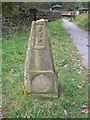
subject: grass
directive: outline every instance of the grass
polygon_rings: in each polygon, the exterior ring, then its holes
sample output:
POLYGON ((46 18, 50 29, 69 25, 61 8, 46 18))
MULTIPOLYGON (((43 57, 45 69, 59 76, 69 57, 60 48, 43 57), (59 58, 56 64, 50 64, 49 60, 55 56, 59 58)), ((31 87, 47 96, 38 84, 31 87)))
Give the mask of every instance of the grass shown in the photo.
POLYGON ((64 17, 61 19, 70 20, 70 18, 68 17, 64 17))
POLYGON ((87 30, 88 32, 88 14, 84 14, 86 13, 82 14, 79 16, 77 16, 74 20, 73 18, 73 22, 81 28, 87 30))
POLYGON ((2 101, 3 109, 3 117, 6 118, 58 118, 86 118, 89 116, 86 114, 82 113, 82 107, 83 105, 87 105, 88 97, 87 73, 87 72, 86 68, 82 65, 81 60, 81 56, 67 33, 67 32, 62 25, 62 21, 55 21, 50 23, 49 24, 50 34, 51 40, 52 50, 54 61, 55 66, 58 71, 58 84, 60 84, 60 92, 62 93, 60 98, 54 99, 50 99, 52 98, 47 99, 43 98, 39 99, 34 98, 30 95, 25 94, 25 92, 23 88, 24 82, 24 66, 26 55, 28 42, 29 34, 30 34, 28 29, 23 29, 21 33, 17 35, 12 35, 8 40, 6 37, 2 39, 3 53, 3 64, 2 68, 3 78, 3 87, 2 85, 3 93, 2 101))

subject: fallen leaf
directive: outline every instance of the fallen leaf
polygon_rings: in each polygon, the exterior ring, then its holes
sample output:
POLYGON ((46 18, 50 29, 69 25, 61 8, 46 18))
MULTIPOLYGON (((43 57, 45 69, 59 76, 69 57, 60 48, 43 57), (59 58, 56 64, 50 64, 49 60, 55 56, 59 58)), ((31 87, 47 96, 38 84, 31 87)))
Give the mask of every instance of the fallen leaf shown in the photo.
POLYGON ((85 106, 84 104, 82 108, 87 108, 86 104, 85 106))
POLYGON ((59 54, 56 54, 56 58, 58 55, 59 54))
POLYGON ((49 108, 51 109, 53 105, 53 103, 51 101, 49 104, 49 108))
POLYGON ((67 63, 65 66, 62 66, 66 68, 68 65, 67 63))
POLYGON ((67 111, 64 109, 63 111, 65 115, 67 115, 67 111))
POLYGON ((82 85, 80 84, 78 84, 77 87, 81 90, 82 89, 82 85))
POLYGON ((11 81, 11 77, 9 77, 8 80, 11 81))
POLYGON ((57 64, 60 66, 62 66, 62 64, 57 64))
POLYGON ((12 74, 14 71, 12 67, 11 72, 12 74))
POLYGON ((17 98, 16 103, 16 108, 18 106, 19 100, 17 98))
POLYGON ((70 58, 70 56, 67 56, 67 58, 70 58))
POLYGON ((70 49, 71 49, 69 45, 68 47, 70 49))
POLYGON ((68 44, 68 42, 65 43, 68 44))
POLYGON ((75 81, 75 79, 72 79, 72 81, 75 81))
POLYGON ((11 59, 11 63, 12 62, 15 60, 11 59))
POLYGON ((79 50, 77 53, 80 54, 79 50))
POLYGON ((83 112, 81 113, 88 114, 88 109, 85 109, 81 111, 83 112))
POLYGON ((80 66, 80 70, 83 70, 82 66, 81 68, 80 66))
POLYGON ((75 62, 74 67, 78 65, 76 64, 75 62))
POLYGON ((82 70, 81 69, 78 73, 78 74, 82 74, 82 70))
POLYGON ((62 49, 61 46, 60 49, 62 49))
POLYGON ((85 114, 88 114, 88 109, 86 109, 85 114))
POLYGON ((83 112, 81 113, 85 113, 86 109, 85 109, 81 111, 83 112))
POLYGON ((13 107, 14 109, 14 101, 12 100, 10 106, 9 104, 8 108, 10 111, 13 107))
POLYGON ((83 105, 81 109, 82 111, 83 112, 81 113, 88 114, 88 107, 85 105, 83 105))
POLYGON ((17 54, 15 51, 15 56, 17 54))

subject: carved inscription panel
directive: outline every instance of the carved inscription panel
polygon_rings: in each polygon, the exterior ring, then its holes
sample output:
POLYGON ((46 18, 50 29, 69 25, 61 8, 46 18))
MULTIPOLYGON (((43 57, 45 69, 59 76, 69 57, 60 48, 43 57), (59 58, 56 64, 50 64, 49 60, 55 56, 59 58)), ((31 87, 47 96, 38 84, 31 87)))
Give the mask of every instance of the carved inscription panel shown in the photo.
POLYGON ((36 49, 44 49, 45 47, 45 29, 43 24, 38 24, 37 26, 36 24, 35 30, 35 34, 34 47, 36 49))

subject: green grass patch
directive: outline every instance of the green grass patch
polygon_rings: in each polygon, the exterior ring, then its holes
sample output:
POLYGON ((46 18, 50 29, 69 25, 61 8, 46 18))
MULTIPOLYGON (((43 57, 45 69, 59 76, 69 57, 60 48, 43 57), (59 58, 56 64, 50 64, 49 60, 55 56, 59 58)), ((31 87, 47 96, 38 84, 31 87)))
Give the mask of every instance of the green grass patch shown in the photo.
POLYGON ((84 14, 86 13, 82 14, 78 16, 74 19, 73 20, 74 23, 83 29, 87 30, 88 32, 88 14, 84 14))
POLYGON ((40 99, 32 98, 32 96, 31 95, 27 95, 24 89, 23 90, 24 80, 24 68, 28 43, 29 35, 30 33, 28 29, 23 29, 23 31, 19 34, 14 36, 12 35, 8 40, 6 37, 2 39, 3 53, 3 64, 2 68, 3 76, 3 87, 2 85, 3 93, 3 99, 2 103, 3 107, 3 117, 6 118, 58 118, 86 118, 89 116, 86 114, 82 113, 82 109, 81 111, 82 106, 86 104, 87 106, 88 96, 87 73, 87 72, 86 68, 82 65, 81 60, 81 56, 78 51, 77 51, 75 46, 67 33, 67 32, 62 25, 62 21, 53 21, 55 22, 50 22, 49 25, 51 41, 54 64, 55 65, 58 72, 58 84, 60 84, 60 88, 62 92, 61 97, 56 99, 50 99, 52 98, 46 99, 44 98, 40 99))
POLYGON ((68 20, 72 19, 69 17, 63 17, 62 19, 68 20))

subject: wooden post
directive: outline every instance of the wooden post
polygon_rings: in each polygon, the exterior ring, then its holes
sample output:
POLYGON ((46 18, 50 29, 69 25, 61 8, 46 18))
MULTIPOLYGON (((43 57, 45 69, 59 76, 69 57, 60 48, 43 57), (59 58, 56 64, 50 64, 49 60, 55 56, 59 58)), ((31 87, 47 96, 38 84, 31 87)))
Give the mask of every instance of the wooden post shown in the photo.
POLYGON ((71 22, 72 20, 72 11, 71 13, 71 22))
POLYGON ((75 20, 75 13, 74 11, 73 17, 75 20))

